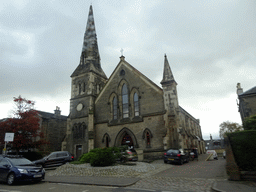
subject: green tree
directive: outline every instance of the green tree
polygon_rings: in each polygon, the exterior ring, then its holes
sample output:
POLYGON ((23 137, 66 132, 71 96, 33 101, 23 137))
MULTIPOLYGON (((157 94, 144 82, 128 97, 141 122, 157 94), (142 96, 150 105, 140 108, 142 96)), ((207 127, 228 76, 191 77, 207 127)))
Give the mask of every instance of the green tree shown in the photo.
POLYGON ((224 122, 219 125, 220 129, 219 130, 219 134, 220 138, 225 138, 223 137, 227 134, 225 133, 230 133, 240 131, 244 130, 243 129, 243 128, 240 124, 232 122, 226 121, 224 122))
POLYGON ((256 115, 253 115, 249 117, 244 120, 243 126, 245 130, 256 130, 256 115))

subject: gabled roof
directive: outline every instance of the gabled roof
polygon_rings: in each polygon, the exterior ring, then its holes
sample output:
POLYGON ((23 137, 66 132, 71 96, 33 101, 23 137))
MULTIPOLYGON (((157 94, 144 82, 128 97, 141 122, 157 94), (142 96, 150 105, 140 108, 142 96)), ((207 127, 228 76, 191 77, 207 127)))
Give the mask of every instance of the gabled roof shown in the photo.
POLYGON ((144 75, 134 67, 126 61, 124 56, 121 56, 120 59, 120 61, 113 72, 109 78, 108 82, 106 84, 98 96, 95 102, 96 103, 103 93, 104 91, 112 81, 114 77, 117 73, 119 69, 123 66, 127 68, 132 71, 133 71, 134 75, 136 75, 140 77, 143 81, 154 89, 158 92, 162 92, 163 90, 157 85, 152 81, 144 75))
POLYGON ((256 86, 252 88, 247 91, 240 94, 239 93, 239 98, 241 96, 245 96, 253 94, 256 94, 256 86))

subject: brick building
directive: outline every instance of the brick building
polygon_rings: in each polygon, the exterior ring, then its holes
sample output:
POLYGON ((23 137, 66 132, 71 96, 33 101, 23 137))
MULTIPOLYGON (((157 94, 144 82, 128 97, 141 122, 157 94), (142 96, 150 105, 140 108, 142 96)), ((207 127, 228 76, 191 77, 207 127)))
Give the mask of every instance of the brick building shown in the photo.
POLYGON ((84 39, 82 51, 79 64, 71 76, 72 81, 70 105, 70 113, 67 122, 67 130, 65 139, 62 145, 62 150, 66 150, 74 154, 76 158, 94 148, 110 147, 114 146, 127 145, 131 146, 143 152, 145 158, 158 158, 162 156, 164 151, 169 148, 190 148, 195 147, 199 149, 199 153, 203 153, 205 149, 205 143, 203 142, 200 121, 192 116, 180 106, 178 101, 177 84, 172 73, 166 54, 162 65, 164 68, 162 81, 160 87, 153 82, 125 60, 125 57, 122 55, 118 64, 109 78, 105 74, 101 66, 94 21, 92 6, 90 6, 89 14, 84 39))

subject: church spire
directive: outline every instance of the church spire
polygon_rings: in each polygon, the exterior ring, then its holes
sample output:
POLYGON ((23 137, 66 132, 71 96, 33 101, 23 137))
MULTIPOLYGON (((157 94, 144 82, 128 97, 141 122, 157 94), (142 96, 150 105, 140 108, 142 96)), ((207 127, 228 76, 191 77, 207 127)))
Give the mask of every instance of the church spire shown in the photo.
POLYGON ((97 38, 94 21, 92 5, 90 5, 89 13, 87 23, 86 30, 84 36, 84 40, 83 44, 82 53, 84 53, 85 58, 94 58, 95 60, 95 56, 98 57, 99 57, 99 54, 97 42, 97 38))
POLYGON ((168 82, 168 84, 174 82, 177 86, 177 84, 172 73, 168 60, 166 55, 165 53, 164 65, 163 78, 161 82, 162 86, 163 84, 167 84, 168 82))
POLYGON ((71 76, 76 76, 82 73, 92 71, 100 75, 105 78, 107 78, 104 72, 101 67, 100 58, 98 47, 97 38, 95 27, 92 5, 90 5, 88 17, 84 38, 81 56, 79 65, 76 70, 75 70, 71 76))

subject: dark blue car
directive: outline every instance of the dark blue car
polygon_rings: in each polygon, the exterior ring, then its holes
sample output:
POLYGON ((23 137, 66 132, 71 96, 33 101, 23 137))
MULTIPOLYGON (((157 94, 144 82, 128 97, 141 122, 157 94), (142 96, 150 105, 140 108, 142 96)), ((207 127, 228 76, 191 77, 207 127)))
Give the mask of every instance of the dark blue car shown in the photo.
POLYGON ((37 166, 29 160, 20 156, 10 156, 6 155, 8 156, 0 156, 0 180, 4 182, 7 182, 7 184, 11 185, 16 182, 21 181, 40 181, 44 179, 45 175, 45 170, 41 167, 43 166, 37 166))
POLYGON ((189 154, 188 152, 184 152, 184 150, 182 149, 170 149, 165 153, 164 154, 164 163, 179 163, 181 165, 185 162, 189 162, 190 158, 189 154))

